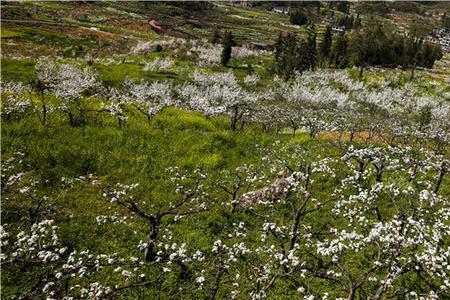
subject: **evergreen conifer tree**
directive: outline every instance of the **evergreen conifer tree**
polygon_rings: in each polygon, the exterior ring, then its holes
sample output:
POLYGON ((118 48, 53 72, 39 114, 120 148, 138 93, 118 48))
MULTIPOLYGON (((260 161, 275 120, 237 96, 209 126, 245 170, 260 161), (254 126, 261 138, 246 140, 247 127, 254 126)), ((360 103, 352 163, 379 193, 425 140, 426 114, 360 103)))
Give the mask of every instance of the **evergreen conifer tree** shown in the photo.
POLYGON ((348 45, 347 37, 343 34, 339 34, 336 39, 334 44, 332 48, 332 55, 331 53, 332 60, 336 68, 345 68, 347 65, 348 60, 347 57, 347 43, 348 45))
POLYGON ((321 64, 323 65, 327 63, 330 56, 331 49, 332 43, 332 34, 331 27, 327 25, 324 35, 323 39, 319 47, 319 55, 321 64))
POLYGON ((307 58, 306 65, 305 64, 306 69, 314 69, 316 65, 317 61, 316 37, 316 33, 314 24, 312 22, 311 24, 308 28, 306 44, 307 49, 306 50, 306 60, 307 58))
POLYGON ((227 66, 227 64, 231 58, 232 47, 235 46, 235 42, 232 33, 227 31, 223 39, 223 48, 221 58, 221 62, 223 66, 227 66))

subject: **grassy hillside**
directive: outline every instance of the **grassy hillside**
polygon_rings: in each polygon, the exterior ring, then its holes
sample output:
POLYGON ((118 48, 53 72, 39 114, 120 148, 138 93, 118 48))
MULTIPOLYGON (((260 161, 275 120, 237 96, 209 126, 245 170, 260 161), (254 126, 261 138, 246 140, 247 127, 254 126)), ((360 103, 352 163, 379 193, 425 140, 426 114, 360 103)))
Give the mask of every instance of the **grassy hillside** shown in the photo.
MULTIPOLYGON (((141 39, 158 39, 157 35, 149 30, 148 19, 155 19, 167 29, 169 35, 187 38, 211 38, 213 33, 211 24, 216 24, 220 31, 232 31, 240 43, 256 42, 272 44, 280 32, 291 32, 302 33, 302 27, 291 25, 288 16, 267 11, 275 4, 261 4, 253 8, 246 8, 226 2, 213 2, 204 10, 191 9, 168 2, 110 2, 106 1, 96 2, 42 2, 21 1, 2 3, 2 41, 3 55, 42 55, 46 53, 62 53, 72 46, 77 46, 83 52, 96 51, 98 55, 116 54, 121 53, 130 45, 141 39)), ((367 4, 356 4, 351 7, 351 12, 359 14, 363 19, 363 23, 376 19, 387 24, 392 23, 394 27, 401 25, 407 27, 418 22, 431 28, 439 25, 439 13, 448 8, 448 3, 442 2, 428 5, 416 3, 417 7, 410 12, 399 5, 393 7, 390 14, 377 14, 376 5, 372 8, 367 4)), ((343 15, 326 4, 322 4, 320 15, 311 10, 311 18, 318 23, 327 15, 343 15)))
MULTIPOLYGON (((290 32, 302 35, 306 30, 304 26, 294 26, 290 24, 288 16, 269 12, 270 5, 266 4, 252 8, 244 8, 239 5, 231 5, 227 2, 215 2, 210 4, 206 10, 196 11, 188 10, 170 3, 154 2, 43 2, 22 1, 2 3, 1 37, 2 53, 2 75, 5 80, 20 80, 25 82, 32 79, 33 58, 44 56, 57 56, 66 61, 85 59, 89 56, 94 58, 94 65, 105 81, 115 85, 128 76, 134 79, 145 78, 150 80, 179 78, 183 80, 185 75, 191 71, 191 65, 185 58, 166 50, 165 54, 136 57, 131 50, 139 43, 155 40, 165 40, 170 37, 195 38, 211 39, 213 34, 212 24, 217 24, 218 29, 222 31, 231 30, 235 36, 238 43, 246 44, 251 47, 254 42, 272 45, 280 32, 290 32), (166 74, 149 74, 142 71, 142 67, 150 60, 159 56, 173 58, 178 66, 166 74), (167 35, 160 36, 150 30, 146 22, 150 19, 156 19, 168 30, 167 35), (101 59, 110 57, 117 62, 106 67, 101 59)), ((386 24, 392 23, 394 27, 400 24, 406 25, 417 23, 414 18, 423 14, 398 11, 392 16, 372 14, 361 14, 364 23, 376 18, 386 24)), ((271 69, 267 57, 261 57, 249 61, 243 60, 232 65, 239 76, 249 63, 264 77, 264 72, 259 71, 271 69)), ((319 44, 322 37, 324 25, 319 22, 327 14, 339 15, 343 14, 323 4, 321 11, 322 16, 316 18, 319 44)), ((442 4, 424 6, 431 15, 425 18, 427 24, 439 19, 435 14, 440 11, 442 4)), ((434 69, 445 78, 449 71, 447 53, 434 69)), ((354 6, 352 12, 358 11, 358 6, 354 6)), ((225 69, 212 68, 216 71, 225 69)))
MULTIPOLYGON (((450 113, 450 57, 447 53, 431 70, 370 67, 345 69, 315 68, 286 79, 274 75, 273 52, 252 49, 252 43, 272 44, 281 31, 304 35, 306 27, 290 25, 288 16, 267 11, 276 3, 263 3, 250 9, 224 2, 211 2, 205 9, 189 10, 184 2, 153 2, 89 1, 69 2, 22 1, 1 3, 1 99, 1 223, 0 227, 1 299, 253 299, 324 299, 395 299, 422 300, 449 299, 450 291, 450 113), (200 40, 211 38, 214 24, 222 31, 231 30, 239 45, 233 48, 232 58, 226 67, 220 63, 221 47, 200 40), (148 30, 147 20, 157 19, 168 31, 162 36, 148 30)), ((435 26, 436 16, 448 3, 392 3, 396 16, 385 13, 385 4, 358 2, 351 5, 351 13, 360 11, 365 25, 377 20, 386 24, 406 26, 419 20, 426 26, 435 26)), ((310 9, 320 37, 324 28, 319 16, 341 15, 330 1, 316 11, 310 9)))

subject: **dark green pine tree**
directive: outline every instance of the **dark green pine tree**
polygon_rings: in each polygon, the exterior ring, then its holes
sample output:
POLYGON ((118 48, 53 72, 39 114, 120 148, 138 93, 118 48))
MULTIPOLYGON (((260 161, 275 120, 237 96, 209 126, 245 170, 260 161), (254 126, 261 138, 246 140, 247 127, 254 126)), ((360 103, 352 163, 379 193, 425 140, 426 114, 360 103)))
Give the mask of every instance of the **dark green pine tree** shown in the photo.
POLYGON ((223 48, 221 58, 221 62, 223 66, 227 66, 227 64, 231 58, 232 47, 235 46, 235 42, 232 33, 227 31, 223 39, 223 44, 222 42, 223 48))
POLYGON ((294 73, 298 68, 298 63, 299 63, 297 55, 298 42, 296 36, 292 34, 288 34, 285 41, 282 62, 282 73, 284 76, 286 80, 287 80, 292 77, 294 73))
POLYGON ((341 12, 347 14, 349 13, 349 3, 346 1, 339 1, 338 0, 336 9, 341 12))
POLYGON ((323 39, 319 47, 319 53, 320 61, 322 65, 326 65, 328 62, 330 56, 332 43, 332 34, 331 27, 327 26, 325 31, 324 34, 323 39))
POLYGON ((397 35, 393 35, 392 38, 392 43, 393 55, 395 66, 400 66, 404 65, 405 57, 405 40, 403 36, 397 35))
POLYGON ((345 28, 346 27, 348 29, 352 29, 354 24, 354 17, 352 14, 350 17, 346 18, 345 28))
POLYGON ((444 13, 441 18, 441 25, 442 27, 450 29, 450 17, 445 13, 444 13))
POLYGON ((332 60, 336 68, 344 68, 346 67, 348 62, 347 51, 347 43, 348 45, 347 37, 343 34, 339 34, 336 39, 334 44, 332 48, 331 55, 332 60))
POLYGON ((418 55, 418 65, 419 65, 426 68, 432 68, 434 64, 435 60, 440 59, 442 56, 442 51, 440 46, 431 44, 432 43, 426 42, 424 43, 423 43, 418 55))
POLYGON ((289 33, 285 35, 280 34, 277 40, 275 45, 274 58, 274 69, 275 73, 281 76, 286 80, 290 78, 298 68, 299 64, 298 53, 298 42, 295 35, 289 33))
POLYGON ((353 28, 357 28, 361 27, 362 24, 361 19, 359 15, 360 14, 358 14, 355 19, 353 26, 353 28))
POLYGON ((274 56, 276 62, 278 62, 281 57, 284 50, 284 40, 282 34, 283 33, 279 33, 278 39, 276 40, 275 47, 274 56))
POLYGON ((296 61, 295 70, 301 73, 306 70, 311 68, 311 63, 310 58, 311 60, 311 55, 309 47, 308 42, 304 40, 299 41, 301 42, 297 42, 296 49, 296 61))
POLYGON ((312 22, 311 25, 308 27, 306 45, 306 66, 305 64, 306 69, 311 69, 311 70, 315 68, 317 61, 316 37, 316 35, 315 26, 312 22))
POLYGON ((211 43, 216 44, 218 44, 219 43, 221 38, 219 34, 215 29, 213 32, 213 34, 211 39, 211 43))
POLYGON ((290 16, 290 22, 295 25, 303 25, 307 23, 308 21, 308 19, 306 15, 303 11, 299 9, 294 9, 296 10, 291 10, 289 14, 290 16))
POLYGON ((442 59, 443 55, 442 48, 439 44, 435 44, 433 45, 432 46, 432 53, 433 57, 432 61, 429 61, 429 68, 432 68, 434 64, 435 61, 438 60, 442 59))
POLYGON ((350 64, 359 67, 359 77, 362 78, 363 76, 364 67, 367 65, 368 51, 367 37, 364 31, 358 30, 354 30, 350 35, 348 48, 347 52, 348 54, 350 64))

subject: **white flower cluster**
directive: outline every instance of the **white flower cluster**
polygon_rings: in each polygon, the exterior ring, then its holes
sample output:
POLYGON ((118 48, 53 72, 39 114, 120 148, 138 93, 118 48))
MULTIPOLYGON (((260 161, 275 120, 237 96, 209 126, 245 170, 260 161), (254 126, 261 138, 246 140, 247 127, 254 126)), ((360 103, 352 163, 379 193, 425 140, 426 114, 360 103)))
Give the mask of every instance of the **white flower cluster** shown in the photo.
POLYGON ((131 49, 131 54, 135 55, 139 54, 143 54, 149 52, 154 52, 156 51, 158 47, 160 47, 164 50, 165 49, 176 49, 180 47, 180 46, 188 42, 184 39, 170 38, 169 39, 159 40, 148 41, 146 42, 139 41, 138 44, 131 49))
MULTIPOLYGON (((47 115, 55 109, 45 101, 44 95, 51 93, 57 96, 61 101, 59 108, 68 114, 73 126, 82 120, 76 119, 85 116, 83 100, 93 96, 102 96, 108 100, 101 107, 119 120, 119 126, 126 120, 125 109, 126 105, 133 105, 149 119, 167 106, 176 106, 202 112, 207 116, 225 114, 231 118, 231 129, 236 130, 238 125, 251 122, 261 124, 266 128, 274 127, 278 129, 288 126, 292 128, 294 134, 299 129, 305 130, 313 137, 319 134, 331 132, 342 136, 347 133, 351 140, 357 138, 365 140, 381 140, 391 144, 406 144, 417 138, 421 144, 432 140, 437 150, 442 150, 450 141, 450 129, 449 125, 450 107, 443 96, 427 94, 412 84, 394 87, 384 82, 379 85, 366 84, 351 78, 346 71, 335 71, 325 70, 300 73, 287 83, 276 76, 272 83, 263 89, 258 87, 259 75, 252 74, 240 80, 232 73, 212 73, 192 72, 189 82, 176 86, 168 82, 125 81, 122 89, 102 88, 97 79, 97 75, 88 67, 82 68, 75 64, 57 64, 47 59, 40 59, 36 65, 36 70, 39 83, 34 89, 43 95, 37 103, 43 102, 38 105, 31 100, 32 89, 26 85, 15 83, 4 84, 4 106, 2 114, 6 119, 22 115, 31 107, 40 117, 43 125, 47 115), (79 110, 78 116, 74 113, 79 110)), ((145 66, 145 69, 169 70, 173 65, 173 60, 157 58, 145 66)), ((217 54, 207 56, 212 60, 217 61, 217 54)), ((201 42, 192 42, 197 47, 203 47, 201 42)))
POLYGON ((172 91, 172 85, 168 82, 160 82, 156 81, 151 83, 142 80, 137 83, 127 80, 124 84, 124 92, 123 97, 127 103, 131 103, 135 105, 136 108, 149 118, 150 118, 166 107, 177 103, 173 100, 172 91))
POLYGON ((2 102, 1 113, 2 117, 7 118, 11 117, 15 114, 23 114, 31 107, 31 103, 29 99, 30 88, 20 82, 2 82, 1 88, 2 92, 2 102))
MULTIPOLYGON (((43 221, 33 224, 29 233, 22 231, 17 234, 14 244, 14 251, 11 253, 3 253, 3 259, 12 261, 31 260, 35 260, 41 263, 47 263, 59 260, 61 255, 67 250, 63 247, 58 247, 58 237, 56 233, 57 227, 53 225, 55 221, 51 220, 43 220, 43 221)), ((2 226, 2 238, 8 236, 2 226)), ((6 245, 3 241, 2 241, 2 245, 6 245)))
POLYGON ((215 73, 211 74, 194 72, 190 76, 192 83, 184 83, 179 89, 179 94, 189 105, 190 109, 203 112, 207 116, 220 114, 224 113, 234 118, 240 118, 248 112, 252 105, 260 99, 261 95, 248 91, 241 87, 237 79, 233 73, 215 73))
POLYGON ((158 71, 167 71, 174 66, 174 62, 171 60, 165 59, 165 60, 158 58, 157 58, 152 61, 146 64, 143 69, 145 71, 157 70, 158 71))

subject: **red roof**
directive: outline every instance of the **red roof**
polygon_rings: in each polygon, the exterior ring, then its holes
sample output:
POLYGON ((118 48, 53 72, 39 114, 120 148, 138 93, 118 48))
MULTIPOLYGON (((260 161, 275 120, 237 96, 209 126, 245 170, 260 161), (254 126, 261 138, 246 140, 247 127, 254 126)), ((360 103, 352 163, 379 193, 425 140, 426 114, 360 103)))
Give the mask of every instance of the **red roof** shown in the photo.
POLYGON ((153 19, 148 21, 149 26, 153 29, 156 29, 158 31, 164 31, 160 24, 155 20, 154 21, 153 19))

